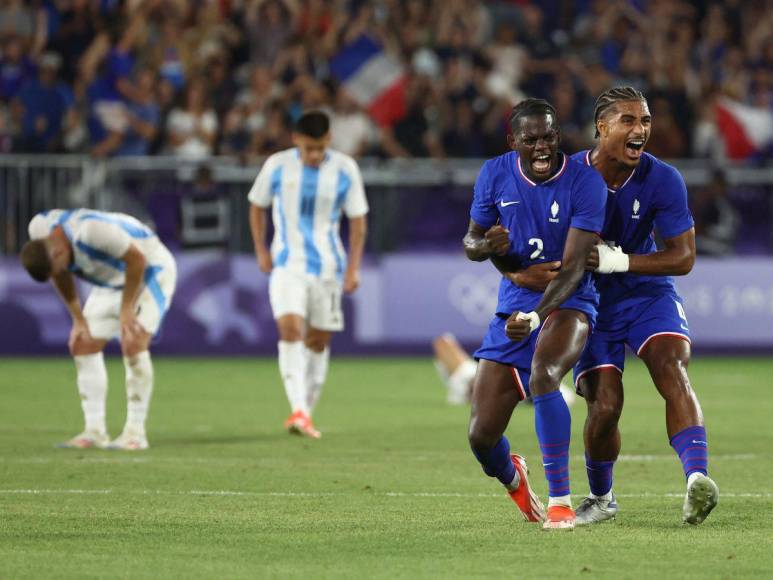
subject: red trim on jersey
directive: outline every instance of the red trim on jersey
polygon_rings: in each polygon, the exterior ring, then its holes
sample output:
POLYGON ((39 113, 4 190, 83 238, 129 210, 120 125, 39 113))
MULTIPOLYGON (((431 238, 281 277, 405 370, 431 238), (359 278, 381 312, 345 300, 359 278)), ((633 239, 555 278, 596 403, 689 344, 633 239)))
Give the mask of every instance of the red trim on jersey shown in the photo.
POLYGON ((519 172, 521 176, 527 183, 533 187, 539 185, 543 185, 551 182, 557 179, 562 175, 566 168, 567 164, 567 156, 562 152, 563 161, 560 169, 555 175, 543 182, 537 183, 528 178, 524 172, 522 168, 519 155, 517 159, 517 167, 519 172))

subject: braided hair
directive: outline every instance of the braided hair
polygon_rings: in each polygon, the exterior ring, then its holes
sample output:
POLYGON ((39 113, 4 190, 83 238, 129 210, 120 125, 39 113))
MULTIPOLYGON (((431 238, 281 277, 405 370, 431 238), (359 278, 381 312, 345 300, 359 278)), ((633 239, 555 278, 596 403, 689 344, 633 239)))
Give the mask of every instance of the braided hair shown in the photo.
POLYGON ((623 87, 614 87, 602 93, 597 99, 595 105, 594 117, 595 137, 599 137, 598 124, 599 119, 613 106, 618 102, 633 101, 647 101, 642 92, 630 86, 623 87))
POLYGON ((525 117, 536 115, 551 115, 557 124, 557 114, 555 108, 547 101, 543 99, 533 98, 529 98, 520 102, 512 108, 509 118, 509 122, 511 130, 514 134, 518 124, 519 120, 525 117))

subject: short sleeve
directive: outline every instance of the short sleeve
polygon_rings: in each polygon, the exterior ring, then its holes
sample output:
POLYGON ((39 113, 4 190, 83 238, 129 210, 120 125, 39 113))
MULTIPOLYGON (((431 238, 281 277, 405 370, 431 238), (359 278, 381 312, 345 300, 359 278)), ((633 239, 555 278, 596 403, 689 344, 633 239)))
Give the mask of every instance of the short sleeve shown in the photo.
POLYGON ((81 223, 77 236, 77 241, 114 258, 122 258, 128 250, 131 243, 131 237, 120 227, 111 223, 95 220, 89 220, 81 223))
POLYGON ((51 230, 51 220, 44 215, 39 213, 33 217, 28 226, 28 233, 30 240, 35 240, 44 238, 48 236, 51 230))
POLYGON ((278 183, 281 177, 281 167, 278 167, 273 156, 268 158, 263 165, 248 194, 248 200, 253 204, 259 207, 268 208, 272 202, 272 195, 274 188, 278 187, 278 183))
POLYGON ((359 167, 356 162, 352 160, 351 164, 346 174, 350 182, 343 207, 345 215, 350 219, 365 216, 368 212, 369 208, 366 197, 361 173, 359 167))
POLYGON ((605 182, 599 173, 592 169, 584 167, 582 171, 573 185, 572 196, 572 213, 570 227, 598 233, 602 231, 605 217, 605 207, 607 196, 607 190, 605 182))
POLYGON ((656 211, 654 219, 656 228, 662 238, 667 239, 675 237, 691 229, 694 225, 694 220, 688 206, 688 197, 685 183, 680 173, 674 167, 666 166, 663 177, 660 182, 657 191, 657 200, 655 204, 656 211))
POLYGON ((496 224, 499 218, 499 214, 494 197, 493 188, 490 178, 489 162, 487 161, 482 167, 474 186, 472 205, 470 211, 470 216, 473 221, 484 228, 489 228, 496 224))

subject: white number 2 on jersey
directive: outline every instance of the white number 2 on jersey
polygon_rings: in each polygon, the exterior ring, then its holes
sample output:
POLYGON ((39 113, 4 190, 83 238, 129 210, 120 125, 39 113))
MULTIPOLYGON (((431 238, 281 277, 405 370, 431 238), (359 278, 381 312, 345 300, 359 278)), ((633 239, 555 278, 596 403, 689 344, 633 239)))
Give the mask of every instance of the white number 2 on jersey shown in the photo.
POLYGON ((533 260, 542 257, 543 247, 543 241, 539 238, 532 238, 528 240, 528 244, 536 246, 536 248, 529 257, 533 260))

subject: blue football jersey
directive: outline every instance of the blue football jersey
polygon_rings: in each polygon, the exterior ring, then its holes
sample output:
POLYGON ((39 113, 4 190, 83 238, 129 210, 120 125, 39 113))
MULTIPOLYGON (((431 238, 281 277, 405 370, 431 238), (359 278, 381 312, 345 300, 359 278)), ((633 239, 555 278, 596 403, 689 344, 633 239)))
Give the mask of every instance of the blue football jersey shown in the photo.
MULTIPOLYGON (((561 168, 553 177, 543 183, 535 183, 523 173, 517 152, 510 152, 485 162, 476 181, 470 217, 484 229, 499 224, 508 229, 511 246, 509 256, 516 259, 525 267, 541 262, 561 260, 570 227, 600 233, 603 224, 606 195, 606 187, 599 173, 583 164, 572 160, 562 154, 561 168)), ((510 314, 515 311, 529 311, 535 309, 543 294, 519 287, 503 277, 500 284, 497 314, 510 314)), ((598 298, 591 275, 585 274, 572 298, 585 299, 596 305, 598 298)))
MULTIPOLYGON (((679 236, 694 226, 694 221, 688 206, 686 185, 680 173, 673 167, 647 153, 643 153, 639 163, 621 187, 617 190, 607 189, 608 195, 602 237, 605 241, 621 247, 624 252, 630 254, 648 254, 657 251, 654 235, 655 228, 663 239, 679 236)), ((649 276, 626 273, 597 275, 596 284, 600 294, 600 311, 629 306, 638 300, 660 296, 666 292, 676 292, 673 280, 670 276, 649 276)), ((591 167, 590 150, 585 150, 572 155, 573 159, 591 167)))

